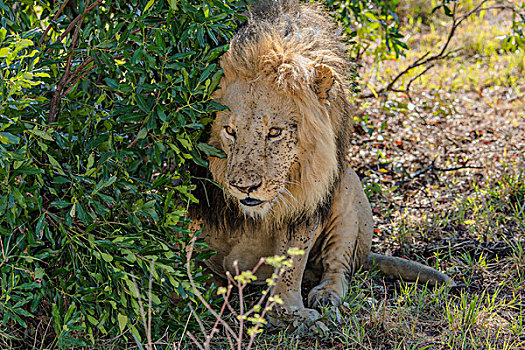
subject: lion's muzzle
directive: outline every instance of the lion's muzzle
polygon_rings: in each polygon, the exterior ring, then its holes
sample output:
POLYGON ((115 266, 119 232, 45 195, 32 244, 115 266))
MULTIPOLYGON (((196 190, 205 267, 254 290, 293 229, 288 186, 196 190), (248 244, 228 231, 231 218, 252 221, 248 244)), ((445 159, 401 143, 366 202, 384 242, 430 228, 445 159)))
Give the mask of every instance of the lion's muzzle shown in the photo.
POLYGON ((233 180, 229 181, 229 184, 233 187, 234 187, 241 192, 244 193, 248 194, 255 191, 256 190, 262 185, 262 179, 260 179, 257 175, 254 179, 254 176, 250 176, 246 179, 242 178, 237 180, 238 181, 233 180))

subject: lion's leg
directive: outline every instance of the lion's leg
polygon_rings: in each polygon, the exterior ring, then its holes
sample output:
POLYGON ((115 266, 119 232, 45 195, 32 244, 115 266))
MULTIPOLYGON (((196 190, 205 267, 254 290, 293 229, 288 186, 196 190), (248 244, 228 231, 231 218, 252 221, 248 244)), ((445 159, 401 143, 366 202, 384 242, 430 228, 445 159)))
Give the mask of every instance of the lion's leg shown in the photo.
POLYGON ((313 235, 317 225, 304 225, 307 227, 292 235, 293 239, 280 242, 279 253, 285 255, 289 248, 298 248, 304 251, 305 255, 292 255, 292 266, 285 269, 275 287, 275 294, 282 298, 283 304, 277 307, 274 313, 276 323, 281 323, 278 321, 292 321, 299 320, 302 325, 315 331, 325 332, 327 329, 322 322, 316 322, 322 317, 317 310, 305 308, 301 294, 301 290, 302 280, 309 254, 313 241, 313 235))
MULTIPOLYGON (((320 253, 320 261, 323 273, 319 284, 311 290, 308 296, 308 303, 309 307, 317 307, 321 305, 334 306, 338 306, 341 302, 343 296, 347 289, 347 284, 346 279, 349 272, 352 271, 354 257, 351 252, 355 251, 355 246, 357 242, 357 234, 358 228, 355 224, 347 226, 339 224, 328 229, 324 234, 320 253), (344 233, 355 232, 352 236, 344 233)), ((351 222, 355 222, 355 218, 351 222)))
POLYGON ((306 256, 302 256, 294 256, 292 266, 285 268, 275 288, 275 294, 279 296, 283 301, 283 307, 289 314, 305 308, 301 296, 301 290, 302 278, 306 263, 306 256))
POLYGON ((321 305, 339 305, 343 296, 347 289, 347 276, 352 273, 354 269, 367 259, 369 254, 373 229, 372 212, 368 201, 361 186, 361 182, 353 170, 349 168, 335 193, 330 219, 319 239, 321 239, 320 254, 323 273, 319 285, 312 289, 308 296, 308 307, 317 307, 321 305))

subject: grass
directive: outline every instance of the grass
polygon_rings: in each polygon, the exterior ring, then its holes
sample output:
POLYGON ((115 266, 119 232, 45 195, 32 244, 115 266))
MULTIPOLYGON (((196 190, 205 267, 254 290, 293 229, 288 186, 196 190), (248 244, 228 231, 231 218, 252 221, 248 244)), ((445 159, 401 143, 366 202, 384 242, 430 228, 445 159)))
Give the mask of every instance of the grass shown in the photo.
MULTIPOLYGON (((256 349, 525 349, 525 78, 525 53, 502 51, 500 37, 508 31, 509 19, 504 13, 491 11, 466 21, 457 31, 451 48, 457 52, 447 60, 436 62, 435 66, 412 84, 410 94, 392 93, 385 98, 359 100, 363 112, 356 117, 357 127, 348 161, 360 174, 374 209, 376 228, 373 250, 416 260, 437 268, 451 275, 460 286, 452 289, 436 288, 395 280, 374 271, 363 271, 354 275, 340 312, 343 322, 337 323, 329 315, 325 321, 332 331, 325 338, 306 334, 299 336, 269 329, 257 338, 256 349)), ((367 57, 361 74, 362 85, 378 89, 418 57, 442 44, 447 30, 447 17, 429 15, 430 0, 409 0, 401 16, 411 49, 405 58, 378 63, 367 57)), ((415 70, 403 80, 402 87, 421 71, 415 70)), ((228 347, 219 337, 215 348, 228 347)), ((462 1, 463 11, 475 4, 462 1)))

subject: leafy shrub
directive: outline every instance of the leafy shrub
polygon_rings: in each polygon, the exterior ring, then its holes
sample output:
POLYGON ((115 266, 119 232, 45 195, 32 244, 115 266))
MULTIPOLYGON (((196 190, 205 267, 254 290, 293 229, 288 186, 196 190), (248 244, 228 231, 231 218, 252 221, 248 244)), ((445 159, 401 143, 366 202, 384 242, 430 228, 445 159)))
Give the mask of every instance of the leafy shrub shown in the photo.
MULTIPOLYGON (((151 272, 153 312, 152 338, 159 338, 168 327, 174 336, 184 329, 189 313, 185 301, 176 306, 169 302, 172 293, 186 299, 189 286, 185 276, 185 247, 192 235, 184 218, 188 203, 194 201, 186 169, 189 162, 205 165, 204 155, 216 151, 200 141, 212 113, 221 107, 209 99, 221 76, 216 62, 237 24, 244 2, 212 0, 204 1, 88 1, 60 8, 68 2, 39 2, 37 6, 23 2, 0 2, 1 21, 0 38, 0 265, 1 280, 0 311, 3 326, 14 336, 16 327, 29 328, 30 334, 37 332, 38 319, 52 319, 53 333, 44 340, 63 347, 87 345, 101 338, 119 337, 124 342, 136 339, 139 343, 144 337, 133 276, 144 300, 148 300, 150 261, 156 262, 151 272)), ((193 260, 203 260, 210 254, 202 250, 193 260)), ((198 283, 204 278, 195 268, 198 283)))
POLYGON ((374 57, 378 60, 383 60, 394 55, 396 57, 403 54, 403 51, 409 47, 401 40, 403 36, 399 31, 399 20, 395 10, 399 2, 398 0, 344 0, 339 1, 333 0, 326 0, 327 6, 334 11, 336 19, 343 25, 344 33, 349 40, 351 47, 351 54, 354 59, 358 60, 363 54, 367 50, 372 46, 374 57))

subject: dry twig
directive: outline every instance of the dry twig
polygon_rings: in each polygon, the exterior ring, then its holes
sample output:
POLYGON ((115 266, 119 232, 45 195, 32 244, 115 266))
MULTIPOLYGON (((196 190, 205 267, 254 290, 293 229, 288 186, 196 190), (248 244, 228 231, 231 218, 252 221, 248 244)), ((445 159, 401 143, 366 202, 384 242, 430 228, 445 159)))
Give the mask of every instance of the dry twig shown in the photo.
POLYGON ((485 7, 482 6, 491 0, 483 0, 471 10, 464 14, 460 17, 456 18, 457 3, 453 3, 452 16, 452 24, 445 42, 438 53, 430 56, 431 51, 428 51, 396 75, 387 85, 380 89, 371 93, 361 95, 361 98, 369 98, 384 94, 390 91, 405 93, 409 96, 411 84, 427 72, 434 66, 433 62, 439 60, 446 59, 458 50, 447 51, 447 50, 458 27, 467 19, 473 15, 483 11, 494 9, 505 9, 516 13, 516 7, 509 5, 497 5, 485 7), (410 80, 406 87, 402 89, 395 88, 397 82, 405 75, 417 67, 428 65, 430 64, 426 69, 410 80))

